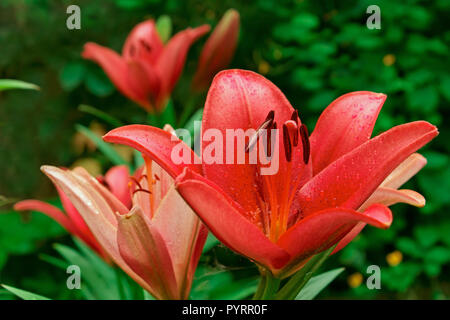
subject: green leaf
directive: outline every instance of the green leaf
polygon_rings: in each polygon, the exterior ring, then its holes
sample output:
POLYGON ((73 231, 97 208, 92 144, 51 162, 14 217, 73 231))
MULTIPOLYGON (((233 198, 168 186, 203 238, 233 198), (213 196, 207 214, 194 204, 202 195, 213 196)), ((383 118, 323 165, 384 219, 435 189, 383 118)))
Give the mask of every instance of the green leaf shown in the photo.
POLYGON ((90 92, 97 96, 101 97, 105 97, 109 95, 114 91, 114 87, 112 83, 102 71, 90 70, 89 71, 86 77, 85 83, 90 92))
POLYGON ((149 113, 148 116, 148 121, 149 125, 150 125, 162 128, 167 124, 170 124, 171 126, 175 126, 175 123, 176 119, 174 106, 172 102, 172 100, 169 100, 166 106, 162 112, 160 113, 149 113))
POLYGON ((207 252, 220 243, 220 241, 213 235, 211 234, 213 233, 209 233, 205 244, 203 249, 203 253, 205 253, 207 252))
POLYGON ((159 121, 162 128, 165 124, 171 124, 169 125, 175 126, 176 118, 174 106, 172 100, 168 100, 170 101, 167 104, 167 105, 163 111, 159 116, 159 121))
POLYGON ((114 127, 118 127, 123 126, 123 123, 119 120, 103 111, 91 106, 83 104, 82 104, 77 108, 82 112, 84 112, 93 115, 106 122, 110 124, 114 127))
POLYGON ((66 270, 67 266, 67 264, 64 260, 45 254, 40 254, 39 257, 42 260, 54 266, 63 270, 66 270))
POLYGON ((134 149, 133 152, 134 164, 135 170, 133 170, 133 172, 135 171, 143 165, 145 164, 144 158, 143 158, 142 154, 138 151, 134 149))
POLYGON ((155 299, 150 293, 143 289, 143 292, 144 300, 155 300, 155 299))
POLYGON ((257 278, 248 278, 235 281, 231 281, 226 285, 221 287, 216 290, 211 298, 221 300, 240 300, 248 297, 255 293, 257 288, 259 279, 257 278))
MULTIPOLYGON (((77 265, 81 271, 81 277, 83 281, 81 287, 81 291, 86 298, 105 299, 120 299, 119 291, 115 281, 116 277, 114 269, 108 265, 99 258, 92 259, 93 252, 90 256, 83 255, 79 252, 67 246, 59 244, 55 244, 54 248, 68 263, 68 265, 77 265)), ((77 245, 80 245, 78 241, 77 245)))
POLYGON ((203 109, 198 109, 189 119, 184 126, 186 130, 187 129, 190 132, 191 136, 194 136, 195 127, 196 123, 201 122, 203 114, 203 109))
POLYGON ((344 268, 339 268, 332 270, 311 278, 308 282, 300 292, 295 299, 298 300, 312 300, 328 285, 340 274, 344 271, 344 268))
POLYGON ((0 79, 0 91, 6 90, 17 89, 37 90, 40 90, 39 86, 19 80, 9 79, 0 79))
POLYGON ((83 80, 86 72, 85 65, 81 62, 70 62, 64 66, 64 67, 61 71, 59 76, 61 85, 65 91, 70 91, 76 88, 83 80))
POLYGON ((74 126, 78 129, 76 130, 83 134, 90 139, 109 160, 115 165, 129 165, 114 149, 113 147, 105 142, 98 136, 89 129, 82 125, 78 124, 74 126))
POLYGON ((0 285, 4 288, 15 295, 24 300, 50 300, 50 299, 40 295, 36 294, 23 290, 9 286, 5 285, 0 285))
POLYGON ((171 19, 170 17, 166 15, 162 15, 157 19, 156 24, 156 28, 159 35, 164 44, 165 43, 170 39, 172 31, 172 24, 171 19))

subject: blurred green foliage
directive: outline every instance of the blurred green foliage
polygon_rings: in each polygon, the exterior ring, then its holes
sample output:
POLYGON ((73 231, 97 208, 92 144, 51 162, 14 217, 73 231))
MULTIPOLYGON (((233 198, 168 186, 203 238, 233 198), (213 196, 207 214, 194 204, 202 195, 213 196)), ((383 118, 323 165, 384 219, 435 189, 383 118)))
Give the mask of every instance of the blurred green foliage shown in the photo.
MULTIPOLYGON (((215 25, 227 8, 234 7, 241 13, 240 42, 232 66, 256 71, 263 74, 280 87, 306 124, 312 129, 320 113, 333 99, 349 91, 368 90, 386 93, 388 97, 375 128, 376 133, 405 122, 423 119, 439 126, 440 136, 421 152, 428 158, 428 164, 406 187, 421 192, 427 198, 427 205, 420 209, 402 205, 393 206, 394 222, 390 230, 378 230, 369 227, 347 248, 327 261, 326 270, 343 266, 347 269, 318 298, 450 298, 450 223, 448 212, 450 203, 449 128, 445 121, 449 116, 450 88, 449 60, 450 30, 446 24, 450 11, 450 2, 446 0, 426 1, 413 0, 397 1, 302 1, 272 0, 240 1, 149 0, 77 1, 82 13, 81 30, 68 30, 65 25, 66 9, 73 1, 29 0, 3 0, 0 4, 0 78, 18 79, 37 84, 42 91, 0 92, 0 167, 2 172, 0 195, 22 199, 29 197, 46 198, 55 192, 50 184, 38 170, 43 163, 70 166, 80 157, 95 157, 104 170, 112 163, 98 151, 77 152, 73 146, 76 122, 88 128, 96 114, 78 110, 80 104, 91 106, 125 123, 146 123, 148 119, 144 111, 118 93, 98 66, 80 57, 83 44, 91 40, 119 51, 127 34, 135 24, 147 18, 168 15, 172 20, 174 33, 186 27, 208 23, 215 25), (382 272, 382 290, 368 290, 364 284, 368 276, 366 269, 371 264, 380 265, 382 272), (374 3, 381 8, 381 30, 368 30, 366 8, 374 3), (363 274, 363 284, 350 286, 349 276, 355 273, 363 274), (391 252, 401 257, 394 264, 386 255, 391 252)), ((64 232, 53 222, 39 214, 24 215, 7 211, 0 213, 0 281, 54 298, 72 297, 65 288, 65 273, 38 258, 38 254, 56 256, 51 244, 56 241, 72 245, 68 237, 59 238, 64 232)), ((255 269, 220 246, 209 251, 202 261, 207 265, 198 270, 199 279, 193 287, 213 286, 212 293, 219 297, 230 297, 233 291, 220 290, 224 283, 255 275, 255 269), (223 274, 210 280, 210 266, 224 268, 223 274)), ((190 52, 184 74, 173 95, 170 120, 176 113, 178 122, 182 112, 201 45, 197 43, 190 52)), ((202 291, 193 291, 197 298, 207 298, 202 291)), ((107 122, 101 122, 106 130, 113 127, 107 122)), ((194 105, 199 108, 204 101, 197 100, 194 105)), ((9 296, 0 290, 0 298, 9 296)))

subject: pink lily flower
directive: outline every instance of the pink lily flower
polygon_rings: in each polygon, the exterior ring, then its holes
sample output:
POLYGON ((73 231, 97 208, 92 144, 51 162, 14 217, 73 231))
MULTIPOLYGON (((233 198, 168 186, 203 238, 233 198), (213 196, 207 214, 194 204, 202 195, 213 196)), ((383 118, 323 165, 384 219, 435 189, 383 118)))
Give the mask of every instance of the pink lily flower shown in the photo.
POLYGON ((41 169, 70 200, 78 211, 97 240, 115 263, 140 285, 158 299, 188 299, 193 277, 207 234, 207 230, 176 190, 173 179, 155 162, 145 158, 145 164, 128 182, 128 193, 132 195, 131 209, 123 204, 115 194, 81 168, 66 170, 51 166, 43 166, 41 169))
POLYGON ((193 43, 210 30, 209 26, 205 25, 195 28, 188 28, 176 34, 164 45, 158 34, 153 20, 148 20, 137 25, 131 32, 125 42, 121 55, 106 47, 90 42, 85 44, 82 56, 99 64, 113 83, 121 93, 138 104, 150 113, 160 112, 164 109, 177 82, 183 70, 188 50, 193 43))

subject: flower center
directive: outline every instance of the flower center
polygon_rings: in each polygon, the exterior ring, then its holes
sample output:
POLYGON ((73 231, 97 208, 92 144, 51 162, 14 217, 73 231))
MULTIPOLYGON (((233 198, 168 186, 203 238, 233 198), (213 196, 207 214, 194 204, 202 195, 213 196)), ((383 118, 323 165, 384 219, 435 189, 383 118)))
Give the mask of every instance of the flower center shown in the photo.
MULTIPOLYGON (((276 242, 286 229, 302 216, 298 210, 290 217, 291 206, 300 182, 300 176, 293 177, 293 158, 297 153, 301 140, 302 152, 302 161, 307 165, 310 155, 310 147, 307 127, 303 124, 299 125, 298 111, 294 111, 290 119, 285 122, 282 127, 282 143, 286 164, 279 168, 279 172, 274 175, 261 175, 261 193, 259 198, 260 202, 260 216, 261 226, 265 234, 271 241, 276 242)), ((273 138, 271 129, 277 129, 277 124, 274 120, 274 112, 270 111, 266 119, 251 138, 246 148, 246 152, 249 152, 256 143, 259 138, 265 135, 265 147, 267 158, 272 161, 273 138)))
MULTIPOLYGON (((145 171, 138 177, 140 178, 130 177, 129 187, 132 191, 133 198, 136 193, 140 192, 144 193, 148 195, 148 199, 143 198, 144 200, 143 201, 148 201, 149 206, 150 210, 150 218, 154 217, 153 216, 155 202, 154 195, 154 186, 160 179, 157 174, 152 175, 152 160, 144 156, 145 166, 145 171)), ((142 201, 142 200, 138 201, 138 202, 142 201)))

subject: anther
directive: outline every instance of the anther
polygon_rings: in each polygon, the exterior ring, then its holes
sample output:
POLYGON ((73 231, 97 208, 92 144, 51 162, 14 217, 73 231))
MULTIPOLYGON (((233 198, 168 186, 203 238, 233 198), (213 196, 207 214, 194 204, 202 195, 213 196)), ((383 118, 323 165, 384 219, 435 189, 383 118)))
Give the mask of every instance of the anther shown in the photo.
POLYGON ((151 47, 145 40, 141 39, 140 38, 140 42, 143 47, 149 52, 151 51, 151 47))
POLYGON ((273 110, 271 110, 264 121, 259 127, 256 131, 254 135, 250 137, 248 144, 246 144, 245 151, 247 153, 249 153, 253 148, 256 144, 259 138, 267 129, 271 127, 274 120, 274 114, 275 114, 273 110))
POLYGON ((310 155, 310 144, 308 130, 305 124, 302 124, 300 127, 300 135, 302 140, 303 150, 303 160, 305 164, 308 164, 310 155))
POLYGON ((160 179, 158 175, 156 174, 154 174, 155 179, 158 181, 160 181, 160 179))
POLYGON ((274 128, 275 127, 276 129, 276 123, 273 123, 271 127, 268 128, 266 138, 266 157, 270 159, 272 155, 272 131, 274 128))
POLYGON ((289 120, 285 122, 285 124, 287 127, 289 131, 290 137, 291 138, 293 147, 295 147, 298 145, 299 139, 299 131, 297 123, 293 120, 289 120))
POLYGON ((291 116, 291 120, 293 120, 298 126, 298 111, 296 110, 294 110, 291 116))
POLYGON ((130 177, 130 181, 131 180, 137 185, 139 189, 142 189, 142 187, 139 181, 142 179, 138 180, 134 177, 130 177))
POLYGON ((285 124, 283 124, 283 141, 285 153, 286 160, 289 162, 292 160, 292 147, 289 135, 289 130, 287 125, 285 124))
MULTIPOLYGON (((298 116, 298 112, 297 110, 294 110, 293 114, 292 112, 291 120, 295 122, 297 126, 297 128, 299 123, 298 116)), ((299 140, 299 133, 296 129, 296 131, 293 136, 293 145, 295 148, 298 144, 299 140)))
POLYGON ((137 192, 144 192, 150 194, 151 194, 153 193, 148 190, 140 188, 137 189, 133 191, 133 195, 137 192))

